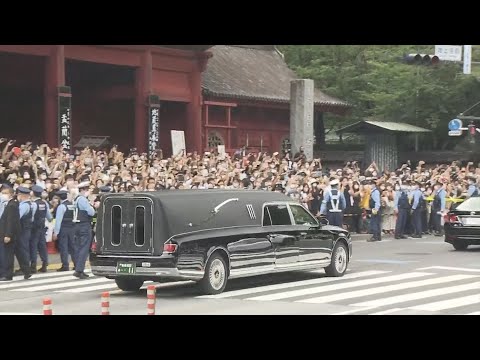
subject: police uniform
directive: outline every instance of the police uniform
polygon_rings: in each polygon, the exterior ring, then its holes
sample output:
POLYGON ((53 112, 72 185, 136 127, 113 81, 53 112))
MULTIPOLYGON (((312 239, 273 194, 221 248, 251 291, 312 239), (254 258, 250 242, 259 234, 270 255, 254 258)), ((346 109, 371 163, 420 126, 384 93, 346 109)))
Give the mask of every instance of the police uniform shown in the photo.
POLYGON ((34 202, 37 208, 34 214, 31 239, 30 242, 30 252, 31 270, 34 274, 37 270, 37 250, 42 262, 42 266, 39 272, 46 272, 48 264, 48 254, 46 244, 46 231, 45 220, 52 221, 53 218, 50 212, 49 206, 47 202, 40 198, 44 189, 41 187, 36 185, 32 187, 35 198, 34 202))
POLYGON ((403 239, 408 238, 404 234, 409 213, 410 209, 410 205, 407 191, 403 185, 401 189, 395 192, 394 203, 394 208, 397 212, 397 216, 395 230, 395 239, 403 239))
POLYGON ((59 271, 69 271, 69 258, 68 260, 69 253, 74 266, 76 262, 75 255, 76 257, 76 252, 74 240, 74 225, 73 220, 74 208, 72 203, 67 198, 67 190, 59 190, 56 194, 62 200, 56 209, 55 220, 55 225, 53 233, 57 236, 58 246, 60 254, 62 267, 56 270, 59 271))
MULTIPOLYGON (((99 188, 99 196, 96 197, 94 201, 95 202, 100 202, 101 198, 101 194, 102 195, 112 192, 112 188, 109 186, 103 186, 99 188)), ((92 218, 92 236, 94 236, 96 232, 97 216, 97 212, 95 212, 95 214, 92 218)))
MULTIPOLYGON (((23 273, 24 277, 27 279, 31 277, 30 264, 30 241, 33 223, 33 213, 34 207, 30 200, 30 199, 19 202, 20 231, 20 235, 18 240, 15 244, 15 255, 20 266, 20 270, 17 274, 23 273)), ((17 187, 17 194, 29 195, 31 191, 30 189, 22 186, 17 187)))
POLYGON ((435 236, 441 236, 442 231, 441 222, 441 216, 440 212, 445 212, 446 202, 446 192, 441 183, 438 183, 435 185, 440 186, 434 193, 434 198, 431 207, 433 225, 435 236))
MULTIPOLYGON (((416 188, 412 194, 412 221, 414 233, 411 237, 417 238, 421 238, 423 230, 422 221, 422 203, 425 202, 424 196, 420 189, 416 188)), ((417 186, 420 186, 420 183, 416 183, 417 186)))
POLYGON ((325 194, 321 207, 320 212, 322 215, 326 215, 327 219, 331 225, 342 227, 343 225, 343 211, 346 206, 346 202, 344 194, 337 189, 339 182, 338 180, 334 180, 330 182, 331 188, 325 194))
POLYGON ((479 191, 476 185, 475 186, 476 179, 472 177, 470 177, 469 180, 470 183, 468 189, 468 197, 478 197, 479 195, 479 191))
MULTIPOLYGON (((85 195, 80 194, 74 201, 74 238, 76 253, 76 259, 74 276, 81 279, 89 277, 84 272, 85 264, 89 256, 92 237, 91 230, 91 224, 95 211, 88 201, 85 195)), ((90 186, 90 182, 83 182, 78 185, 80 192, 86 189, 90 186)))
POLYGON ((373 237, 367 241, 381 241, 381 198, 379 189, 376 186, 374 181, 370 195, 370 199, 369 206, 372 212, 370 222, 370 229, 373 237))
MULTIPOLYGON (((0 200, 0 281, 10 281, 13 279, 14 253, 15 243, 18 239, 20 228, 18 202, 13 198, 7 201, 0 200), (5 237, 11 238, 9 243, 4 242, 5 237)), ((11 186, 7 184, 3 184, 0 188, 0 190, 4 190, 6 188, 11 188, 11 186)))

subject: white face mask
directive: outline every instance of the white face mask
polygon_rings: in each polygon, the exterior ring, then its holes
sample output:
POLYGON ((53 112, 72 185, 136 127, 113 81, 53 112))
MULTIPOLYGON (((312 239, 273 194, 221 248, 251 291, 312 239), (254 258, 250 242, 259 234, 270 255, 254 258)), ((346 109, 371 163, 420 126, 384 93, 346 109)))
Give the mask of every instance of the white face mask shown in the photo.
POLYGON ((9 196, 6 194, 0 194, 0 202, 8 202, 9 200, 9 196))
POLYGON ((40 178, 41 180, 45 180, 46 179, 46 175, 41 175, 40 178))
POLYGON ((23 176, 24 179, 30 179, 30 174, 29 173, 25 173, 23 176))
POLYGON ((90 195, 90 191, 85 191, 84 194, 84 196, 88 198, 90 195))

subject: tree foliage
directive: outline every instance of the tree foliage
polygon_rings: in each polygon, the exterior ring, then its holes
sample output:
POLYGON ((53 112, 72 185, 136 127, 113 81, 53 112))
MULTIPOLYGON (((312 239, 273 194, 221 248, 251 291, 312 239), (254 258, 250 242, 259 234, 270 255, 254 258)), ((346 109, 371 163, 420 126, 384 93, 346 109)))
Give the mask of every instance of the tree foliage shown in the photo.
MULTIPOLYGON (((326 93, 351 103, 353 108, 350 114, 342 118, 327 116, 326 121, 327 127, 337 128, 359 120, 373 119, 408 123, 433 130, 423 143, 425 147, 445 147, 455 142, 448 135, 448 122, 469 107, 480 100, 480 83, 476 77, 471 75, 463 75, 461 65, 457 63, 443 62, 435 66, 424 66, 408 65, 402 61, 405 54, 412 53, 433 54, 435 46, 429 45, 286 45, 278 47, 284 54, 288 64, 300 77, 315 79, 316 86, 326 93)), ((474 46, 474 56, 478 51, 474 46)))

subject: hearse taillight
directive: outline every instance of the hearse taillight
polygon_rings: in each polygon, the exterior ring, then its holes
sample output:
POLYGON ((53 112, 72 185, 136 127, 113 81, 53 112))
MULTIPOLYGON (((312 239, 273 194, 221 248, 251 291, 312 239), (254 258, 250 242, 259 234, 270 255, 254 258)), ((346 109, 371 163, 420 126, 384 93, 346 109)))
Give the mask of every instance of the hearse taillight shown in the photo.
POLYGON ((175 253, 179 245, 170 243, 165 243, 164 245, 163 252, 166 253, 175 253))

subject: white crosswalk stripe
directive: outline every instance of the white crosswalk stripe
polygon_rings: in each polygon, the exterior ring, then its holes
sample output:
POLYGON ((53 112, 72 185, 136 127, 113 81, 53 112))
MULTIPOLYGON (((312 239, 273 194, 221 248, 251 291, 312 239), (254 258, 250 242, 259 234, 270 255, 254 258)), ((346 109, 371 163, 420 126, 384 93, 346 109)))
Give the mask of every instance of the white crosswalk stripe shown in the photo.
POLYGON ((430 273, 423 273, 414 272, 410 273, 396 275, 377 278, 361 280, 357 281, 331 285, 297 290, 276 294, 260 296, 258 297, 250 298, 247 300, 268 301, 277 300, 296 297, 315 294, 330 291, 336 291, 349 288, 383 283, 420 277, 431 275, 430 273))
POLYGON ((477 294, 463 297, 434 302, 411 307, 408 308, 414 310, 435 311, 439 311, 451 309, 475 304, 480 304, 480 296, 477 291, 477 294))
MULTIPOLYGON (((420 292, 407 294, 394 296, 376 300, 368 301, 360 303, 353 304, 353 306, 378 307, 389 305, 398 304, 404 302, 415 300, 423 299, 431 297, 444 295, 464 291, 477 289, 478 290, 480 286, 480 282, 473 283, 454 286, 443 288, 434 289, 420 292)), ((459 280, 463 278, 460 274, 459 280)), ((438 279, 442 281, 442 278, 438 279)))
MULTIPOLYGON (((11 281, 0 283, 0 291, 23 292, 43 292, 70 293, 74 294, 83 293, 108 291, 112 294, 120 294, 124 292, 118 288, 114 280, 101 277, 94 277, 89 269, 84 272, 91 276, 86 279, 78 279, 73 276, 73 271, 65 272, 54 272, 50 273, 36 274, 29 280, 24 280, 22 276, 16 277, 11 281)), ((193 283, 190 281, 185 281, 162 283, 157 283, 150 281, 145 281, 141 289, 146 289, 148 285, 153 284, 158 288, 182 287, 182 284, 193 283)))
POLYGON ((309 303, 327 303, 336 301, 349 299, 378 294, 408 289, 421 287, 466 279, 472 277, 467 275, 454 275, 445 277, 402 283, 393 285, 389 285, 377 288, 373 288, 349 292, 320 297, 298 301, 296 302, 309 303))
POLYGON ((251 301, 288 301, 296 303, 325 304, 343 306, 344 310, 337 311, 332 315, 390 315, 420 313, 434 314, 445 310, 449 313, 462 314, 480 315, 480 276, 474 269, 464 268, 428 267, 409 272, 397 274, 387 271, 372 272, 366 271, 357 273, 353 272, 339 278, 320 278, 268 285, 224 292, 218 295, 196 296, 203 299, 237 299, 251 301), (429 270, 424 272, 419 270, 429 270))
MULTIPOLYGON (((198 296, 192 295, 199 299, 232 299, 254 301, 287 301, 296 303, 325 304, 342 306, 332 315, 393 315, 416 312, 436 313, 441 312, 471 315, 480 315, 480 275, 476 269, 433 266, 401 273, 384 270, 349 271, 345 276, 336 278, 323 276, 319 273, 318 277, 284 283, 275 283, 249 288, 244 284, 239 290, 226 291, 218 295, 198 296)), ((85 271, 91 275, 88 279, 81 280, 73 277, 73 272, 59 272, 36 274, 29 280, 25 280, 21 277, 16 277, 13 281, 0 283, 0 291, 57 293, 76 294, 108 291, 112 294, 123 294, 122 290, 118 289, 114 280, 93 276, 90 271, 85 271)), ((142 290, 150 284, 154 284, 158 289, 173 289, 180 294, 182 285, 193 283, 188 281, 163 283, 145 282, 142 290)), ((243 283, 248 284, 248 280, 240 279, 243 283)))
MULTIPOLYGON (((335 282, 338 281, 338 278, 330 278, 322 277, 320 278, 300 281, 288 283, 284 283, 239 290, 226 292, 218 295, 210 295, 200 296, 197 298, 216 298, 214 299, 228 298, 245 295, 276 290, 293 288, 296 287, 312 285, 323 283, 335 282)), ((368 271, 350 274, 344 276, 343 279, 352 279, 387 273, 388 271, 374 271, 368 271)))

